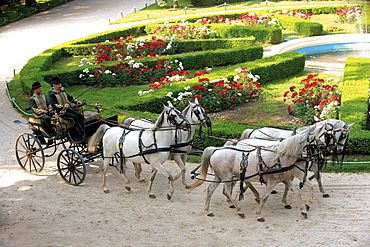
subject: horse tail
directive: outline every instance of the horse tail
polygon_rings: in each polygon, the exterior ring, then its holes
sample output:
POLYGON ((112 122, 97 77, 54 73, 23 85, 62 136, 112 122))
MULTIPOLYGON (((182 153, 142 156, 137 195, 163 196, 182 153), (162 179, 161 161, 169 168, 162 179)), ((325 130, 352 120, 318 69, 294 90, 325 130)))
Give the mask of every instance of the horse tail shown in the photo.
POLYGON ((197 187, 203 184, 206 178, 209 166, 210 166, 210 159, 217 148, 215 147, 208 147, 203 151, 202 158, 200 168, 199 178, 197 181, 190 185, 186 186, 187 189, 192 190, 197 187))
POLYGON ((101 141, 106 131, 106 130, 110 128, 110 126, 106 124, 101 124, 103 125, 100 125, 96 132, 92 135, 88 141, 87 148, 88 152, 93 153, 95 153, 97 150, 97 148, 101 141))

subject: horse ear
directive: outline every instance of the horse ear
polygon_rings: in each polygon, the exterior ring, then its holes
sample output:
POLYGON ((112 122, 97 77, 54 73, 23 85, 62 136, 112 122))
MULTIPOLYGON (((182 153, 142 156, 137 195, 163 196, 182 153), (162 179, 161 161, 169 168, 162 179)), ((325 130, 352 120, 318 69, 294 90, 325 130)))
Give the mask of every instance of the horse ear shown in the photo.
POLYGON ((198 98, 195 98, 194 102, 196 103, 194 104, 200 104, 198 102, 198 98))

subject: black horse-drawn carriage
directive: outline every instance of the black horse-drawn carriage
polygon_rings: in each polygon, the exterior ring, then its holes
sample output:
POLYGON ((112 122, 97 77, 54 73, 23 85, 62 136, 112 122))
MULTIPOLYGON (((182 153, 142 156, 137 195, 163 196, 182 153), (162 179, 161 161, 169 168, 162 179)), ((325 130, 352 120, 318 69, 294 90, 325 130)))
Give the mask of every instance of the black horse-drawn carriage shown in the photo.
POLYGON ((117 115, 104 119, 101 118, 99 107, 95 107, 96 111, 82 111, 82 107, 78 110, 84 115, 84 133, 78 130, 72 121, 64 119, 57 114, 53 115, 51 122, 55 132, 51 135, 45 131, 39 118, 29 117, 28 124, 23 124, 31 129, 34 133, 23 133, 18 136, 15 143, 15 147, 16 157, 21 167, 27 172, 33 174, 38 174, 43 170, 45 163, 45 159, 54 155, 59 152, 57 159, 57 167, 60 175, 64 181, 71 185, 78 185, 82 183, 86 176, 86 163, 102 156, 102 152, 100 148, 94 153, 88 153, 86 141, 99 127, 102 123, 113 125, 117 124, 118 120, 117 115))

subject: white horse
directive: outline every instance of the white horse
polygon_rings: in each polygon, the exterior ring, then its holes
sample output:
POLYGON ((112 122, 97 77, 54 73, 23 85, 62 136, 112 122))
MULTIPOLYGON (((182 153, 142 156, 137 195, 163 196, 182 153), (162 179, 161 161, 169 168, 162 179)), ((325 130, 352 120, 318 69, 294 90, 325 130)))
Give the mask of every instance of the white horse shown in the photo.
MULTIPOLYGON (((170 153, 170 155, 177 164, 181 170, 178 174, 174 176, 174 180, 177 180, 181 175, 182 179, 182 183, 186 186, 185 178, 186 170, 186 161, 189 153, 191 149, 191 146, 195 132, 196 126, 199 124, 204 127, 211 127, 210 122, 206 114, 204 109, 200 106, 196 98, 194 103, 190 102, 188 106, 182 111, 182 115, 187 119, 190 124, 190 129, 186 131, 180 129, 176 129, 175 136, 174 140, 171 146, 173 149, 170 153)), ((153 121, 146 119, 137 119, 129 118, 124 121, 124 126, 127 126, 129 128, 139 129, 144 128, 151 128, 153 125, 153 121)), ((135 171, 135 175, 139 180, 143 180, 140 175, 141 169, 141 164, 137 163, 134 163, 135 171)))
MULTIPOLYGON (((306 126, 293 131, 284 130, 276 128, 266 127, 258 129, 246 129, 241 136, 240 140, 249 138, 250 139, 273 140, 280 141, 297 134, 307 133, 307 130, 313 127, 315 128, 314 133, 318 140, 323 153, 326 157, 330 155, 336 156, 339 154, 343 154, 346 142, 353 123, 349 125, 340 120, 332 119, 328 119, 310 126, 306 126)), ((316 178, 320 191, 324 197, 330 197, 325 191, 322 184, 320 171, 322 167, 323 160, 319 163, 313 163, 312 168, 314 175, 309 179, 316 178)), ((241 141, 236 140, 232 140, 225 143, 225 146, 234 146, 241 141)), ((303 176, 297 171, 294 173, 297 178, 303 176)), ((310 186, 309 181, 306 186, 310 186)))
MULTIPOLYGON (((239 216, 244 217, 244 213, 242 213, 240 205, 231 197, 232 183, 235 179, 239 179, 244 182, 259 182, 264 181, 266 184, 266 189, 263 195, 257 211, 258 221, 265 221, 261 215, 262 209, 268 197, 273 189, 278 183, 282 182, 291 190, 296 194, 300 202, 300 209, 303 216, 307 218, 307 210, 298 190, 292 183, 291 178, 293 170, 294 164, 307 145, 307 142, 311 143, 315 142, 314 136, 310 134, 296 135, 283 141, 276 145, 270 146, 265 149, 256 149, 248 151, 238 149, 231 147, 223 147, 219 148, 211 147, 206 148, 203 153, 200 169, 200 175, 199 180, 186 187, 191 190, 203 184, 207 174, 208 168, 211 166, 215 174, 214 181, 208 186, 205 207, 208 216, 213 216, 213 214, 209 209, 211 197, 214 191, 221 182, 225 182, 225 188, 224 193, 227 197, 236 207, 239 216)), ((241 189, 241 194, 244 192, 241 189)))
MULTIPOLYGON (((106 186, 106 173, 110 163, 113 163, 117 156, 121 159, 121 166, 127 160, 134 162, 151 164, 153 178, 158 170, 168 178, 170 187, 167 197, 170 201, 174 192, 173 185, 173 176, 161 165, 167 160, 171 147, 175 128, 189 129, 190 125, 177 109, 170 107, 164 106, 164 109, 153 126, 148 129, 134 130, 130 130, 120 127, 110 127, 105 124, 100 126, 94 135, 90 139, 88 143, 88 152, 95 152, 100 142, 102 141, 104 162, 103 171, 103 189, 107 194, 109 190, 106 186)), ((122 168, 121 169, 127 192, 130 192, 130 183, 122 168)), ((151 191, 153 179, 149 181, 148 192, 151 199, 156 197, 151 191)))

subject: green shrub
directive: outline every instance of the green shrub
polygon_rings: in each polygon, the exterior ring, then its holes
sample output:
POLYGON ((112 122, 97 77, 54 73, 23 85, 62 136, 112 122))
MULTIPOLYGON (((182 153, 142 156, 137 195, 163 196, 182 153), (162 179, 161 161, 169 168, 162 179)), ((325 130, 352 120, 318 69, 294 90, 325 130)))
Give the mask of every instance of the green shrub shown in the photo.
POLYGON ((306 36, 310 36, 321 35, 323 30, 323 26, 321 24, 312 22, 307 20, 303 20, 299 18, 287 16, 278 16, 278 19, 282 25, 283 28, 292 31, 298 32, 303 35, 306 36))
POLYGON ((268 28, 249 26, 226 25, 219 25, 214 24, 208 25, 212 30, 216 30, 217 37, 222 38, 240 38, 253 36, 256 38, 256 42, 268 43, 275 44, 282 42, 282 33, 280 28, 268 28))
POLYGON ((369 96, 368 95, 370 72, 368 68, 370 67, 370 59, 366 58, 351 58, 351 57, 346 60, 345 66, 344 83, 342 91, 342 96, 340 114, 340 119, 348 124, 353 123, 347 147, 347 152, 351 154, 359 153, 366 154, 370 154, 370 146, 369 142, 370 136, 370 131, 366 129, 368 113, 369 96))

